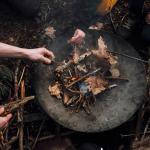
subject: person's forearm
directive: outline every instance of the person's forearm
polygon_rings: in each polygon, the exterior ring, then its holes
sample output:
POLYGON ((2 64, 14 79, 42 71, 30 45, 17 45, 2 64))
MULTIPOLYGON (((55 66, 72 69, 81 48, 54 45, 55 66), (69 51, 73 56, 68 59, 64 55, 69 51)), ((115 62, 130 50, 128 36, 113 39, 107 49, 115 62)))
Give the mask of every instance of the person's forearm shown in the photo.
POLYGON ((4 57, 19 58, 24 58, 34 61, 39 62, 43 62, 45 64, 50 64, 55 57, 53 53, 54 52, 52 52, 47 49, 42 47, 40 48, 29 49, 16 47, 17 46, 13 46, 6 44, 0 42, 0 57, 4 57))
POLYGON ((9 57, 22 58, 26 58, 28 54, 27 55, 28 51, 29 50, 22 48, 20 48, 15 46, 7 45, 9 44, 0 43, 0 57, 9 57))

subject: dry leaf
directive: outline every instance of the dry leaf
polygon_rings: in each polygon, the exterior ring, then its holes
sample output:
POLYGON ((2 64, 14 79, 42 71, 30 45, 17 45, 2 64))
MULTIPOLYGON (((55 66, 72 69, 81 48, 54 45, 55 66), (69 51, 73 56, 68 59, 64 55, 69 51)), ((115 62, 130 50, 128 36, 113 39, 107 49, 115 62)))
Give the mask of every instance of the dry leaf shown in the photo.
POLYGON ((120 72, 119 69, 115 68, 111 68, 110 71, 112 75, 112 77, 119 77, 120 76, 120 72))
POLYGON ((134 140, 132 144, 132 149, 135 150, 150 150, 150 144, 149 140, 150 142, 150 137, 148 136, 146 136, 146 137, 141 140, 142 139, 138 140, 134 140))
POLYGON ((65 94, 64 92, 63 101, 66 106, 69 100, 69 96, 66 92, 65 94))
POLYGON ((73 62, 76 64, 77 64, 79 59, 79 55, 78 51, 75 50, 73 53, 73 57, 71 58, 73 58, 73 62))
POLYGON ((84 64, 83 65, 79 65, 78 64, 77 69, 82 72, 87 73, 86 65, 84 64))
POLYGON ((52 96, 56 96, 57 98, 61 98, 60 93, 61 95, 61 91, 60 86, 57 82, 55 84, 51 86, 51 84, 48 89, 49 89, 49 91, 52 96))
POLYGON ((102 37, 100 35, 100 38, 98 40, 98 47, 101 54, 101 55, 106 57, 107 55, 107 47, 102 37))
POLYGON ((108 58, 107 58, 111 66, 112 65, 116 65, 118 63, 117 59, 118 58, 108 53, 108 58))
POLYGON ((52 27, 50 26, 46 28, 45 31, 45 36, 46 34, 49 38, 54 39, 56 37, 55 34, 56 30, 52 27))
POLYGON ((107 51, 108 49, 102 37, 100 35, 100 38, 98 40, 98 45, 99 49, 97 50, 92 50, 92 53, 99 58, 103 58, 107 59, 111 66, 112 65, 117 64, 118 63, 117 59, 118 58, 112 55, 107 51))
POLYGON ((108 58, 109 56, 107 52, 107 47, 102 37, 100 35, 100 38, 98 40, 98 50, 92 50, 92 53, 96 56, 100 58, 108 58))
POLYGON ((108 86, 108 82, 103 79, 100 77, 94 76, 90 76, 90 77, 85 80, 85 81, 89 86, 89 91, 93 91, 91 92, 95 95, 99 94, 103 91, 106 90, 107 86, 108 86))

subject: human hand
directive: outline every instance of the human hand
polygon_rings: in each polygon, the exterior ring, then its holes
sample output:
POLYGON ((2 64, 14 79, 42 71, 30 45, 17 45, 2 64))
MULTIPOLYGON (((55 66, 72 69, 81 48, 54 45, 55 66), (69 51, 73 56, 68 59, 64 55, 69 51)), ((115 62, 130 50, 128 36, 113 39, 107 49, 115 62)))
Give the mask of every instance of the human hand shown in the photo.
POLYGON ((146 16, 145 21, 147 24, 150 24, 150 11, 146 16))
POLYGON ((74 34, 72 38, 70 39, 70 43, 77 44, 81 44, 83 41, 85 37, 85 34, 82 30, 78 29, 77 29, 74 34))
MULTIPOLYGON (((8 124, 9 120, 12 118, 12 114, 8 114, 8 115, 4 117, 0 117, 0 128, 5 128, 8 124)), ((4 112, 4 108, 2 106, 0 109, 0 114, 2 114, 4 112)))
POLYGON ((28 58, 33 61, 39 61, 44 63, 45 64, 50 64, 55 57, 53 53, 53 52, 50 51, 45 48, 37 48, 35 49, 29 49, 27 53, 27 58, 28 58))

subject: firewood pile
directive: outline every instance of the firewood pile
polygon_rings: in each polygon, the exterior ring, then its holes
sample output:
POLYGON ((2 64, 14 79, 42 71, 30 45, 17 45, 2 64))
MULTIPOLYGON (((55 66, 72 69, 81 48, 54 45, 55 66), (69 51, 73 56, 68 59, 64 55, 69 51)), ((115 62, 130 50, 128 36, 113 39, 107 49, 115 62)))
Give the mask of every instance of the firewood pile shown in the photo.
POLYGON ((98 49, 82 51, 80 49, 78 46, 74 46, 74 49, 70 56, 69 60, 64 60, 61 64, 56 67, 54 74, 55 78, 53 82, 50 84, 49 89, 50 95, 55 97, 60 100, 61 100, 65 107, 74 112, 79 112, 80 110, 84 110, 89 115, 91 111, 90 106, 94 105, 96 101, 98 95, 117 86, 117 84, 111 84, 110 80, 120 80, 120 73, 118 59, 117 57, 108 52, 108 49, 102 37, 101 36, 98 40, 98 49))

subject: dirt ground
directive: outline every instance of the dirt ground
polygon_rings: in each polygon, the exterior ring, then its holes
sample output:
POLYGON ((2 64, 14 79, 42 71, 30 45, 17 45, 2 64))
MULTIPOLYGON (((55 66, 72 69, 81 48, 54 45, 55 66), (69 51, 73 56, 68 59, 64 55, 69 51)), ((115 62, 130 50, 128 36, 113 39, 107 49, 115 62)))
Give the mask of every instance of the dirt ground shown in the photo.
MULTIPOLYGON (((94 143, 100 146, 105 150, 126 150, 130 149, 137 150, 146 150, 150 149, 149 123, 150 123, 149 115, 150 111, 149 98, 149 87, 148 91, 145 95, 145 101, 141 107, 129 121, 117 128, 103 133, 92 134, 88 134, 75 132, 65 128, 58 124, 50 118, 47 115, 42 109, 36 100, 25 105, 23 113, 24 120, 19 122, 17 114, 15 111, 13 120, 8 128, 4 132, 0 133, 1 145, 0 149, 9 149, 14 150, 19 149, 20 145, 20 140, 17 139, 21 136, 16 132, 23 128, 24 133, 23 136, 24 149, 30 150, 36 147, 37 143, 41 143, 44 141, 45 147, 50 147, 51 140, 55 138, 60 136, 65 137, 71 139, 72 143, 77 147, 78 147, 84 143, 94 143)), ((64 1, 60 0, 55 1, 43 0, 41 3, 41 11, 38 17, 34 19, 25 18, 23 17, 13 10, 7 5, 0 1, 0 42, 2 42, 22 47, 33 48, 45 45, 47 37, 44 34, 46 26, 52 26, 56 30, 56 34, 63 34, 69 27, 73 31, 80 26, 81 22, 83 27, 88 27, 89 23, 101 22, 105 25, 103 30, 107 29, 110 32, 114 32, 115 29, 121 25, 125 18, 128 10, 128 5, 126 1, 122 1, 118 3, 111 13, 111 19, 109 15, 105 17, 99 17, 95 16, 94 19, 91 13, 87 12, 86 8, 82 11, 81 11, 79 16, 75 13, 79 8, 79 3, 74 0, 70 2, 69 0, 64 1), (61 15, 57 15, 62 11, 61 15)), ((32 76, 33 63, 26 60, 19 62, 15 59, 3 59, 0 63, 7 66, 15 73, 17 67, 19 70, 17 76, 19 80, 25 68, 25 72, 23 75, 23 79, 25 82, 26 96, 34 95, 34 90, 32 84, 33 79, 32 76)), ((140 44, 139 46, 135 45, 134 42, 135 36, 129 41, 138 51, 139 49, 142 51, 139 51, 144 60, 146 57, 148 51, 143 52, 144 46, 140 44)), ((147 77, 149 82, 149 66, 145 65, 147 72, 147 77)), ((22 91, 18 91, 20 97, 22 91)))

